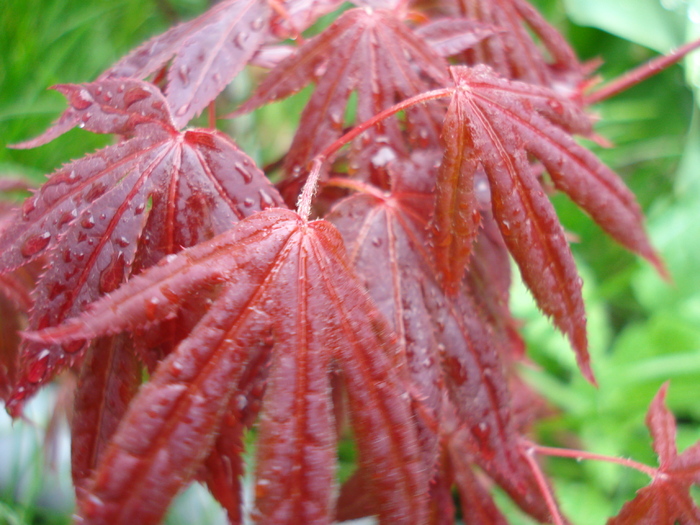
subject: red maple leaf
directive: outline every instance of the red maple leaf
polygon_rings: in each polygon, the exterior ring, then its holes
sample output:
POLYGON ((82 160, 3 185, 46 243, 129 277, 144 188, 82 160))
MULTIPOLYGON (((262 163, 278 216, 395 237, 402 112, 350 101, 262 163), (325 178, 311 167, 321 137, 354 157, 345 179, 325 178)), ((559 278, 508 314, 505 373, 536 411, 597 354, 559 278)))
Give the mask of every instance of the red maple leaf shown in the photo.
MULTIPOLYGON (((329 27, 320 34, 311 39, 269 73, 252 96, 236 113, 250 110, 267 103, 289 96, 311 82, 316 82, 315 90, 302 114, 300 124, 285 160, 287 173, 298 175, 308 162, 342 134, 346 110, 351 93, 357 92, 356 120, 362 122, 399 101, 444 84, 447 80, 446 63, 437 55, 392 11, 357 8, 345 12, 329 27)), ((405 142, 397 119, 389 119, 364 136, 353 161, 353 169, 369 165, 377 150, 368 146, 373 143, 400 149, 405 142)), ((430 106, 409 108, 407 115, 409 138, 415 143, 433 141, 438 138, 440 113, 430 106)))
MULTIPOLYGON (((20 146, 33 147, 46 142, 76 126, 98 133, 114 133, 128 137, 125 141, 68 164, 56 172, 26 201, 0 237, 0 268, 6 272, 48 254, 48 265, 35 290, 36 306, 31 312, 30 328, 38 329, 53 325, 83 310, 88 303, 118 287, 134 269, 152 265, 162 257, 229 229, 232 224, 258 210, 283 204, 276 191, 257 167, 226 135, 217 131, 195 129, 179 132, 174 126, 167 103, 156 86, 138 80, 106 80, 89 84, 56 86, 69 100, 71 106, 45 134, 20 146)), ((80 362, 86 345, 76 344, 50 347, 29 343, 22 351, 22 375, 8 408, 19 411, 23 399, 65 367, 80 362)))
POLYGON ((684 525, 700 524, 700 511, 690 494, 690 489, 693 484, 700 485, 700 441, 679 455, 676 446, 676 422, 674 416, 665 405, 665 399, 669 383, 665 383, 654 398, 647 413, 646 422, 652 436, 654 449, 659 458, 659 467, 650 485, 639 490, 636 497, 625 504, 618 515, 608 521, 608 525, 673 525, 677 523, 684 525))
POLYGON ((437 176, 437 200, 432 230, 438 266, 448 290, 454 291, 465 272, 481 218, 475 193, 477 167, 482 166, 488 178, 492 211, 508 249, 520 268, 523 279, 532 292, 540 307, 571 340, 583 373, 591 380, 581 285, 569 247, 562 228, 527 155, 538 159, 550 175, 555 186, 591 215, 602 228, 627 248, 647 258, 663 273, 663 266, 650 244, 643 227, 642 214, 633 194, 627 189, 617 175, 599 161, 592 153, 576 143, 570 135, 574 132, 587 132, 590 128, 589 118, 573 103, 546 88, 500 78, 486 66, 452 67, 451 71, 457 85, 443 126, 443 139, 446 145, 444 157, 437 176))
POLYGON ((208 455, 255 344, 268 335, 274 343, 260 421, 256 483, 256 507, 261 520, 277 523, 329 523, 333 517, 333 469, 336 445, 329 377, 336 366, 343 375, 362 468, 369 472, 381 519, 393 523, 421 523, 426 512, 428 481, 420 456, 394 336, 345 263, 343 242, 333 226, 323 220, 308 223, 289 210, 267 210, 242 221, 226 233, 163 261, 96 303, 86 313, 60 327, 49 328, 34 336, 47 342, 97 337, 172 316, 191 295, 214 284, 221 287, 217 297, 193 332, 158 367, 149 383, 141 388, 79 502, 80 514, 93 523, 132 522, 157 523, 178 490, 196 474, 208 455))

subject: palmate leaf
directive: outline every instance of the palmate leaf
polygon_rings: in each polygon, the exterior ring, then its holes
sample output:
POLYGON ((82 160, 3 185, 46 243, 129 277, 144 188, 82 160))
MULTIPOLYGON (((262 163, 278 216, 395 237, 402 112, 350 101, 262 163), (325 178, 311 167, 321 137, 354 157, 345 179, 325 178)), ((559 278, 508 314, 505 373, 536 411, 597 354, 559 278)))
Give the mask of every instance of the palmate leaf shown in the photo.
POLYGON ((631 501, 625 504, 618 515, 608 521, 608 525, 630 525, 634 524, 653 525, 672 525, 676 523, 683 525, 696 524, 700 523, 700 511, 690 494, 691 484, 700 485, 700 442, 690 447, 679 455, 676 446, 676 420, 665 404, 668 382, 662 386, 650 405, 646 419, 646 423, 652 436, 654 449, 659 458, 659 468, 650 485, 638 491, 637 496, 631 501))
MULTIPOLYGON (((380 309, 394 324, 411 379, 414 398, 420 401, 416 413, 425 461, 433 468, 437 468, 439 429, 443 428, 443 395, 445 391, 456 408, 457 425, 463 428, 459 442, 460 450, 497 482, 526 511, 538 519, 547 521, 549 512, 530 469, 520 450, 501 358, 494 344, 493 333, 467 287, 460 287, 459 293, 447 295, 437 281, 425 233, 434 196, 404 186, 388 195, 378 191, 356 194, 338 203, 328 216, 343 235, 356 270, 380 309), (384 267, 387 272, 377 273, 376 266, 384 267)), ((415 174, 405 174, 409 180, 415 174)))
POLYGON ((551 87, 565 94, 575 91, 583 76, 583 70, 572 49, 560 33, 545 20, 527 0, 453 0, 445 4, 450 14, 474 20, 501 30, 491 38, 486 39, 477 46, 464 54, 467 63, 471 65, 484 64, 488 65, 505 77, 551 87), (545 49, 540 49, 532 37, 534 33, 545 49))
MULTIPOLYGON (((404 99, 444 84, 447 78, 446 62, 437 55, 391 11, 357 8, 345 12, 329 27, 320 34, 311 39, 269 73, 252 96, 237 112, 249 111, 264 104, 289 96, 313 81, 317 85, 302 114, 300 124, 285 160, 285 167, 288 173, 295 174, 305 167, 307 162, 342 135, 347 104, 352 91, 357 92, 356 120, 361 122, 369 119, 379 112, 404 99)), ((441 115, 430 106, 422 105, 407 110, 408 137, 415 143, 437 140, 441 115)), ((368 146, 372 136, 380 136, 382 142, 399 149, 404 142, 402 132, 395 118, 386 120, 367 134, 361 145, 368 146)), ((352 163, 358 166, 367 165, 375 152, 363 146, 352 163)))
POLYGON ((253 0, 225 0, 195 19, 181 24, 150 40, 137 48, 102 74, 98 80, 126 78, 144 79, 173 59, 168 71, 166 98, 172 111, 175 125, 179 129, 201 112, 245 66, 265 42, 271 10, 267 1, 253 0))
POLYGON ((274 344, 260 422, 256 490, 258 521, 262 523, 330 523, 333 518, 333 471, 335 443, 330 376, 336 365, 343 375, 362 468, 369 472, 382 523, 422 523, 427 507, 428 477, 423 467, 393 334, 344 261, 342 239, 327 221, 306 222, 287 210, 266 210, 240 222, 228 232, 161 262, 92 306, 85 314, 59 327, 47 329, 33 336, 49 343, 109 334, 172 316, 189 295, 219 282, 220 294, 190 336, 161 363, 150 381, 141 389, 102 460, 84 498, 78 503, 86 523, 138 522, 157 523, 170 500, 205 461, 255 343, 269 336, 274 344))
POLYGON ((447 283, 453 286, 464 273, 474 229, 474 199, 473 192, 475 165, 480 163, 488 176, 493 213, 509 250, 518 264, 525 282, 533 293, 540 307, 571 340, 583 374, 593 381, 589 363, 581 285, 569 247, 554 210, 534 172, 528 157, 528 152, 542 162, 556 186, 587 212, 603 229, 624 246, 648 259, 663 273, 662 264, 650 245, 643 227, 642 214, 633 194, 627 189, 617 175, 571 138, 569 132, 584 131, 589 127, 588 119, 577 106, 547 89, 497 77, 486 65, 473 68, 453 67, 451 71, 457 85, 443 133, 448 144, 447 155, 439 173, 435 226, 439 268, 447 283), (455 267, 451 254, 456 254, 461 263, 455 267))
MULTIPOLYGON (((18 210, 15 220, 0 236, 0 268, 6 272, 48 253, 48 268, 35 290, 36 306, 31 313, 30 328, 36 329, 57 324, 80 311, 102 294, 112 291, 128 277, 134 264, 141 268, 152 264, 162 257, 229 229, 232 224, 258 210, 283 204, 281 199, 264 175, 228 137, 214 130, 188 130, 180 133, 174 128, 166 101, 154 85, 134 80, 109 80, 83 85, 65 85, 55 87, 66 95, 71 105, 57 126, 29 144, 33 146, 47 141, 78 123, 88 130, 101 133, 117 133, 130 138, 62 167, 18 210)), ((22 400, 64 367, 80 362, 85 349, 81 343, 50 347, 29 342, 22 353, 22 376, 9 407, 14 413, 21 408, 22 400)))

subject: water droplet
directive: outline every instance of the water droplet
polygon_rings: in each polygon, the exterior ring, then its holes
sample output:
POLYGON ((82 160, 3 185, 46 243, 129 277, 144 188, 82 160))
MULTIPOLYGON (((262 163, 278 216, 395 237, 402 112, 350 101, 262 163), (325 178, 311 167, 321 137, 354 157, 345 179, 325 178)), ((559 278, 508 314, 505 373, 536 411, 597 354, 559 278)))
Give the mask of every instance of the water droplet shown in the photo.
POLYGON ((120 84, 117 89, 117 93, 123 93, 125 88, 125 86, 124 84, 120 84))
POLYGON ((187 87, 189 83, 189 67, 186 65, 182 64, 177 70, 177 74, 184 87, 187 87))
POLYGON ((27 375, 27 380, 32 383, 38 383, 43 380, 48 369, 48 364, 50 352, 48 349, 43 349, 38 355, 35 362, 30 365, 27 375))
POLYGON ((128 90, 124 95, 124 103, 127 108, 134 104, 151 96, 150 92, 140 87, 135 87, 128 90))
POLYGON ((92 117, 92 113, 88 112, 86 112, 83 116, 82 114, 81 120, 83 123, 87 123, 92 117))
POLYGON ((79 128, 83 129, 85 127, 85 123, 84 122, 80 122, 78 125, 79 128))
POLYGON ((92 215, 88 212, 83 217, 80 222, 81 226, 86 229, 90 229, 94 227, 95 225, 95 221, 92 215))
POLYGON ((374 237, 371 242, 372 242, 372 245, 376 247, 380 247, 382 244, 382 239, 378 237, 374 237))
POLYGON ((113 97, 113 93, 110 91, 106 91, 104 94, 103 98, 106 102, 110 102, 111 101, 113 97))
POLYGON ((78 352, 83 349, 85 345, 85 341, 74 341, 70 342, 62 343, 61 348, 65 353, 74 354, 78 352))
POLYGON ((24 219, 35 210, 36 206, 37 195, 29 197, 25 200, 22 206, 22 214, 24 219))
POLYGON ((97 86, 97 88, 95 90, 95 94, 98 96, 102 94, 103 90, 102 86, 97 86))
POLYGON ((245 207, 252 207, 254 204, 254 202, 252 198, 248 197, 246 198, 245 198, 243 202, 245 207))
POLYGON ((371 158, 372 164, 377 167, 382 167, 386 165, 396 159, 396 154, 393 148, 386 146, 379 149, 371 158))
POLYGON ((92 97, 88 91, 84 89, 80 89, 71 97, 70 102, 73 107, 79 110, 83 110, 89 107, 94 103, 92 97))
POLYGON ((66 249, 63 253, 63 261, 66 263, 70 263, 72 260, 71 252, 70 249, 66 249))
POLYGON ((186 114, 190 107, 190 105, 189 103, 180 107, 176 112, 176 116, 181 117, 186 114))
POLYGON ((80 261, 84 260, 85 255, 84 252, 79 252, 75 254, 77 260, 80 261))
POLYGON ((263 26, 265 21, 262 17, 259 17, 252 21, 250 25, 251 29, 256 32, 261 30, 263 26))
POLYGON ((127 247, 130 243, 125 237, 121 236, 116 239, 115 238, 115 242, 118 246, 123 247, 127 247))
POLYGON ((181 362, 176 360, 171 365, 170 372, 172 376, 176 378, 180 377, 181 374, 183 369, 183 366, 181 362))
POLYGON ((145 204, 141 203, 135 208, 134 213, 135 215, 139 215, 143 213, 145 209, 145 204))
POLYGON ((562 103, 555 99, 550 99, 547 101, 547 105, 556 113, 560 115, 562 115, 564 111, 564 109, 562 103))
POLYGON ((51 237, 50 232, 43 232, 43 233, 31 235, 25 239, 20 249, 22 255, 26 258, 32 257, 44 249, 49 244, 51 237))
POLYGON ((261 209, 264 210, 273 206, 274 206, 274 202, 270 195, 268 193, 261 189, 259 192, 261 204, 261 209))
POLYGON ((326 61, 321 63, 314 68, 314 75, 317 79, 318 78, 322 77, 326 72, 328 67, 328 62, 326 61))
POLYGON ((151 297, 145 304, 145 311, 147 320, 151 321, 155 320, 158 307, 161 301, 158 297, 151 297))
POLYGON ((218 73, 214 73, 212 76, 212 78, 215 84, 221 84, 222 78, 220 74, 218 73))
POLYGON ((241 31, 243 32, 238 33, 234 38, 234 44, 240 48, 243 49, 246 42, 249 36, 247 32, 241 31))
POLYGON ((111 292, 120 286, 123 280, 125 272, 125 260, 123 252, 119 252, 110 262, 104 270, 100 273, 99 280, 99 291, 104 294, 111 292))
POLYGON ((501 230, 504 235, 511 235, 512 231, 510 222, 505 220, 501 222, 501 230))
POLYGON ((490 436, 490 430, 489 425, 485 422, 481 422, 471 428, 472 435, 476 438, 480 450, 486 460, 491 460, 496 455, 492 445, 489 440, 490 436))
POLYGON ((241 163, 237 162, 234 165, 234 167, 240 174, 243 178, 244 183, 247 184, 251 182, 253 178, 252 174, 241 164, 241 163))

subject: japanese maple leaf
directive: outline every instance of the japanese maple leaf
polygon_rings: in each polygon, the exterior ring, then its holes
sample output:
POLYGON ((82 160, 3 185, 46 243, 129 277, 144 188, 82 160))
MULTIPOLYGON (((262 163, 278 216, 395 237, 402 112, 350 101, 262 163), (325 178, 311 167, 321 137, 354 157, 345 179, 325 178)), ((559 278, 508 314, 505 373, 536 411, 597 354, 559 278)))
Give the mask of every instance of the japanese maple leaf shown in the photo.
POLYGON ((684 525, 700 523, 700 511, 690 495, 690 489, 693 484, 700 485, 700 441, 679 455, 676 448, 676 422, 674 416, 665 405, 665 398, 669 383, 664 383, 652 402, 646 417, 646 423, 652 436, 654 449, 659 458, 659 468, 650 485, 638 491, 636 497, 625 504, 618 515, 608 521, 608 525, 673 525, 677 523, 684 525))
MULTIPOLYGON (((164 256, 224 231, 237 221, 260 209, 283 204, 280 198, 261 171, 226 135, 214 130, 188 130, 180 133, 175 127, 166 101, 155 86, 138 80, 106 80, 89 84, 55 86, 68 98, 71 105, 58 122, 43 135, 22 145, 26 147, 40 145, 76 125, 97 133, 114 133, 128 137, 125 141, 68 164, 50 176, 49 180, 27 200, 0 238, 0 269, 6 272, 34 260, 46 252, 49 266, 37 285, 30 324, 33 329, 54 325, 77 313, 102 294, 112 291, 127 278, 134 264, 141 268, 151 265, 164 256)), ((8 408, 19 409, 23 399, 65 366, 79 362, 84 353, 84 345, 78 343, 49 348, 30 342, 23 351, 21 379, 8 408)))
MULTIPOLYGON (((548 520, 549 512, 528 464, 518 448, 518 434, 511 414, 511 402, 500 354, 496 349, 493 333, 468 287, 463 285, 456 294, 447 295, 437 279, 426 235, 427 224, 434 196, 401 183, 391 194, 351 181, 348 186, 366 190, 338 202, 328 216, 344 237, 352 263, 378 307, 392 323, 399 337, 400 349, 411 379, 416 413, 424 458, 427 464, 436 469, 438 440, 443 416, 443 393, 447 392, 456 409, 457 425, 464 428, 460 445, 462 454, 466 455, 507 491, 524 510, 539 519, 548 520), (376 272, 377 266, 385 268, 386 272, 376 272)), ((413 173, 405 175, 410 181, 413 173)))
POLYGON ((593 154, 575 142, 569 133, 589 130, 588 118, 575 105, 548 89, 500 78, 486 66, 450 68, 457 86, 445 120, 442 137, 446 144, 445 155, 437 176, 437 199, 433 230, 438 266, 449 290, 454 289, 464 273, 480 220, 475 193, 475 174, 478 166, 482 166, 488 178, 492 211, 507 246, 540 307, 571 340, 584 375, 592 380, 589 363, 581 285, 568 244, 554 210, 532 168, 528 154, 538 159, 546 169, 555 185, 588 213, 608 233, 627 248, 647 258, 663 273, 663 266, 650 244, 643 227, 643 217, 634 196, 614 172, 601 163, 593 154))
POLYGON ((90 338, 164 319, 176 312, 189 296, 214 285, 221 291, 196 328, 159 366, 148 383, 141 388, 102 459, 83 499, 79 501, 80 513, 87 523, 157 523, 178 490, 191 480, 209 452, 252 352, 267 333, 274 343, 260 418, 255 492, 257 521, 268 523, 330 523, 333 519, 335 436, 330 377, 336 367, 342 372, 346 386, 352 423, 362 468, 369 472, 381 519, 388 523, 421 523, 425 517, 428 480, 418 450, 417 438, 393 333, 346 264, 342 240, 333 226, 325 221, 306 222, 293 212, 279 209, 260 212, 236 224, 230 231, 166 259, 93 305, 86 313, 60 327, 49 328, 34 336, 48 342, 90 338))
POLYGON ((270 14, 269 2, 260 0, 225 0, 191 21, 185 22, 148 41, 123 58, 101 75, 98 80, 128 78, 143 79, 172 60, 169 66, 166 90, 166 98, 173 114, 173 124, 179 129, 205 108, 245 66, 265 42, 270 14))
MULTIPOLYGON (((433 88, 442 86, 446 81, 446 63, 437 55, 392 12, 380 9, 358 8, 344 12, 330 27, 311 39, 269 73, 252 96, 237 112, 249 111, 259 106, 291 95, 312 81, 316 83, 315 89, 302 114, 300 124, 285 160, 287 173, 296 174, 314 157, 341 135, 348 101, 352 91, 357 93, 356 119, 360 122, 367 120, 395 103, 433 88)), ((440 115, 430 106, 421 105, 407 110, 408 132, 414 143, 437 140, 440 115)), ((362 146, 370 145, 373 136, 390 147, 401 149, 404 139, 398 121, 393 118, 385 121, 363 139, 362 146)), ((353 161, 353 167, 369 164, 376 151, 361 147, 353 161)))
POLYGON ((582 68, 573 50, 560 33, 544 19, 536 9, 526 0, 454 0, 447 4, 449 14, 467 18, 501 30, 492 37, 484 40, 463 55, 469 65, 487 64, 503 76, 536 84, 552 87, 566 95, 575 90, 583 77, 582 68), (545 49, 540 49, 533 39, 533 33, 545 49))

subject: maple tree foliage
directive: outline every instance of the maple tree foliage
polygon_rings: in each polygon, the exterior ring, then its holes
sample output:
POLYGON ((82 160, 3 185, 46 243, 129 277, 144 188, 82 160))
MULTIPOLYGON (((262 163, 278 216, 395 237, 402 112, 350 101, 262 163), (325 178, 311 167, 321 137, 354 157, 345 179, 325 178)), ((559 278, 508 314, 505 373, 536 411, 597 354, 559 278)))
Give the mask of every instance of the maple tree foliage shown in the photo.
MULTIPOLYGON (((495 483, 528 515, 541 522, 565 523, 525 436, 544 403, 517 374, 526 349, 508 305, 512 258, 540 308, 569 339, 583 375, 593 383, 580 281, 566 236, 548 194, 562 191, 618 242, 666 272, 647 238, 639 205, 619 177, 574 138, 595 138, 584 92, 586 71, 562 36, 524 0, 357 1, 326 27, 307 33, 319 17, 339 8, 336 0, 224 0, 200 16, 149 40, 89 83, 54 85, 70 106, 43 135, 14 146, 32 149, 75 129, 114 135, 114 143, 60 168, 16 210, 0 209, 0 395, 15 418, 33 393, 68 368, 78 371, 72 423, 72 473, 82 523, 159 523, 173 498, 191 482, 204 482, 233 523, 242 523, 246 440, 256 437, 253 520, 262 523, 326 523, 376 514, 382 523, 454 523, 457 508, 469 523, 506 523, 489 490, 495 483), (214 128, 216 100, 248 64, 268 69, 250 97, 229 116, 234 118, 315 84, 290 147, 278 163, 283 173, 273 180, 228 135, 214 128), (356 470, 341 480, 335 468, 338 443, 351 437, 358 450, 356 470), (211 128, 185 127, 208 106, 211 128)), ((651 405, 648 422, 661 464, 652 481, 611 523, 699 521, 687 488, 696 481, 694 447, 679 456, 675 450, 673 418, 663 405, 664 388, 651 405)), ((697 44, 664 61, 664 68, 697 44)))

